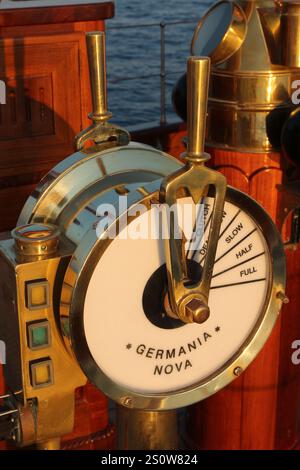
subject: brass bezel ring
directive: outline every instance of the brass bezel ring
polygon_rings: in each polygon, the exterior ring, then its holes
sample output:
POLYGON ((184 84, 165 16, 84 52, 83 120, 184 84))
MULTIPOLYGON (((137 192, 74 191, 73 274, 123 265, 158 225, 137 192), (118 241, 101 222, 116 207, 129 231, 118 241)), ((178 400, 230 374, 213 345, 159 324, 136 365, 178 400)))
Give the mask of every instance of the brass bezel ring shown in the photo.
MULTIPOLYGON (((185 388, 172 392, 153 394, 138 393, 114 383, 97 365, 91 354, 84 335, 83 312, 87 287, 93 272, 102 255, 113 240, 107 237, 97 238, 94 230, 89 231, 74 253, 66 272, 65 282, 72 291, 69 315, 70 325, 70 343, 76 358, 84 373, 93 384, 118 403, 131 408, 147 410, 167 410, 187 406, 204 399, 217 392, 235 379, 240 372, 245 370, 263 347, 272 330, 279 313, 282 303, 277 293, 285 290, 286 275, 285 270, 285 257, 284 250, 280 235, 274 223, 265 211, 254 199, 235 189, 227 187, 226 201, 235 205, 245 211, 254 221, 258 228, 264 236, 269 253, 270 264, 269 269, 270 273, 266 299, 260 315, 249 337, 234 355, 220 368, 204 380, 185 388)), ((157 197, 157 193, 152 193, 145 197, 142 201, 149 209, 153 198, 157 197)), ((141 197, 136 196, 136 200, 131 200, 132 205, 141 201, 141 197)), ((159 181, 157 186, 159 190, 159 181)), ((129 221, 133 220, 132 216, 129 221)))
POLYGON ((52 224, 38 223, 31 223, 25 225, 17 226, 11 233, 12 236, 15 242, 15 246, 18 253, 26 256, 48 256, 56 252, 58 247, 60 233, 58 227, 52 224))
POLYGON ((213 11, 223 4, 229 4, 232 10, 231 20, 222 39, 216 47, 208 55, 210 58, 213 65, 219 64, 230 58, 233 54, 239 50, 246 36, 247 30, 247 18, 243 9, 237 4, 228 0, 221 0, 221 1, 212 6, 199 21, 194 32, 191 44, 191 55, 200 55, 194 51, 199 31, 212 11, 213 11))

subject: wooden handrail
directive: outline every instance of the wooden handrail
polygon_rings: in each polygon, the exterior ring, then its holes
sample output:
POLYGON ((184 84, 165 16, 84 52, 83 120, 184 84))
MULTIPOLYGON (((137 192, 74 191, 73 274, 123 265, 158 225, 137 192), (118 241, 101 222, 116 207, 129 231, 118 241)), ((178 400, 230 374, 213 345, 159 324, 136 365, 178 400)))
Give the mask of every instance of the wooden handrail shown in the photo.
POLYGON ((114 2, 99 2, 99 3, 56 6, 35 7, 10 9, 0 9, 0 27, 25 26, 34 25, 53 24, 79 22, 101 20, 112 18, 114 15, 114 2))

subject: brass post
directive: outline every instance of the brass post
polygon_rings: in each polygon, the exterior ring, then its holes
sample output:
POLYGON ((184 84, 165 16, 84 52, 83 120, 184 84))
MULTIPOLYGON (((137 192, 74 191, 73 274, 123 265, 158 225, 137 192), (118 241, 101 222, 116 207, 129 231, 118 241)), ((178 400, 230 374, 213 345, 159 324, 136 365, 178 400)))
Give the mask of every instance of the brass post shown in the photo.
POLYGON ((102 121, 108 120, 113 115, 107 111, 106 77, 106 57, 105 32, 96 32, 90 32, 86 34, 87 52, 88 56, 92 102, 93 110, 89 117, 93 120, 102 121))
POLYGON ((207 57, 189 57, 187 64, 188 88, 187 92, 188 112, 187 126, 188 136, 187 156, 191 157, 194 155, 198 158, 202 155, 204 151, 206 120, 209 82, 210 64, 210 59, 207 57))
POLYGON ((165 411, 143 411, 130 409, 117 405, 117 448, 120 450, 176 450, 178 446, 177 414, 175 410, 165 411))
POLYGON ((283 10, 280 18, 281 36, 281 59, 282 65, 289 67, 300 67, 300 3, 296 2, 288 1, 281 6, 283 10))
POLYGON ((77 150, 82 150, 88 141, 93 142, 96 148, 99 149, 101 145, 110 142, 109 146, 122 145, 128 145, 130 141, 130 136, 127 131, 115 125, 106 122, 112 117, 112 113, 107 110, 106 75, 106 57, 105 32, 95 31, 86 33, 86 42, 89 67, 90 81, 92 100, 92 111, 88 116, 92 123, 89 127, 81 131, 75 138, 75 146, 77 150))

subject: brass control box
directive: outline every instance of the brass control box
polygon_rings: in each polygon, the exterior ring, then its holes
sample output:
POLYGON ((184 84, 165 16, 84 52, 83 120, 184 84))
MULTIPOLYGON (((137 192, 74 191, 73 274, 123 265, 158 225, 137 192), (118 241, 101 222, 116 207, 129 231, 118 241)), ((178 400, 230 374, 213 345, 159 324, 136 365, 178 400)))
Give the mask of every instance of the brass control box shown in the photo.
POLYGON ((60 297, 61 282, 71 251, 67 242, 60 242, 58 230, 54 226, 43 224, 30 224, 13 230, 13 239, 2 241, 0 245, 0 268, 2 275, 0 281, 1 292, 0 303, 0 327, 6 346, 6 364, 4 371, 6 384, 15 399, 15 404, 19 410, 21 418, 19 423, 20 429, 14 436, 20 435, 20 443, 26 445, 52 437, 64 435, 73 429, 74 422, 74 389, 86 383, 86 379, 76 362, 67 351, 59 327, 59 305, 57 301, 60 297), (26 408, 25 416, 22 420, 22 414, 26 408))

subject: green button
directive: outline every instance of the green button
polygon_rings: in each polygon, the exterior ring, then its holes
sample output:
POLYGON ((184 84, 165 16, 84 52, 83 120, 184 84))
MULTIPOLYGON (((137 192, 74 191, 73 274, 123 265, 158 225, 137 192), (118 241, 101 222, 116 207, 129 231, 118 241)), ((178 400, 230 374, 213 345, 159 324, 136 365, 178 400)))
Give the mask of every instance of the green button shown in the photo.
POLYGON ((32 332, 32 337, 33 341, 32 342, 34 347, 43 345, 48 344, 48 331, 47 327, 36 327, 32 332))
POLYGON ((38 349, 49 346, 50 344, 50 334, 49 325, 47 321, 43 321, 45 322, 33 323, 32 323, 28 325, 29 335, 29 347, 32 349, 38 349))

